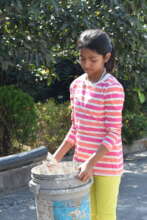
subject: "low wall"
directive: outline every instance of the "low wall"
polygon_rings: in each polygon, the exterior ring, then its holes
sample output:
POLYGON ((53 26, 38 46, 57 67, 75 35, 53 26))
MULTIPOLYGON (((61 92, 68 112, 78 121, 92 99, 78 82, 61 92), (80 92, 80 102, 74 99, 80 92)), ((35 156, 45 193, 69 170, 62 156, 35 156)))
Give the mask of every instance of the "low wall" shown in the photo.
POLYGON ((140 152, 145 151, 147 150, 147 137, 145 138, 144 138, 137 140, 132 143, 132 145, 128 146, 123 146, 124 156, 127 156, 128 154, 140 152))
POLYGON ((40 147, 38 148, 37 148, 28 152, 21 153, 9 156, 3 157, 0 158, 0 193, 6 192, 4 193, 6 193, 17 189, 28 185, 28 183, 31 177, 30 175, 31 173, 31 169, 35 166, 39 164, 46 158, 48 150, 46 147, 40 147))
MULTIPOLYGON (((6 192, 4 193, 6 193, 17 189, 23 187, 28 186, 28 183, 31 178, 31 169, 35 166, 39 164, 46 158, 48 150, 46 147, 42 147, 35 149, 28 152, 21 153, 5 157, 1 157, 0 160, 0 193, 6 192)), ((128 154, 142 151, 147 150, 147 138, 145 138, 134 142, 131 146, 124 146, 124 155, 127 156, 128 154)), ((71 155, 69 158, 67 157, 63 159, 70 160, 72 159, 71 155)))

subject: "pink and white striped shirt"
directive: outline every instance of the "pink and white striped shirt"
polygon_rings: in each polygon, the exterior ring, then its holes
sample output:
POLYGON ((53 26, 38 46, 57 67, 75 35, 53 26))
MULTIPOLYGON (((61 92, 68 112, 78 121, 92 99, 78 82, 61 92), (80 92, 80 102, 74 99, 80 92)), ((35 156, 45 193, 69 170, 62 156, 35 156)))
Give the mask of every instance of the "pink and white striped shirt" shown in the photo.
POLYGON ((73 159, 80 162, 83 162, 89 158, 94 152, 98 151, 100 144, 102 144, 109 150, 107 154, 100 160, 96 164, 93 169, 94 175, 104 176, 108 176, 121 175, 123 172, 123 156, 121 136, 122 118, 122 112, 124 100, 124 91, 122 86, 115 77, 108 73, 104 75, 102 79, 95 83, 93 83, 86 79, 87 74, 85 73, 73 81, 70 86, 70 96, 72 111, 71 117, 72 123, 71 127, 65 139, 75 145, 75 151, 73 159))

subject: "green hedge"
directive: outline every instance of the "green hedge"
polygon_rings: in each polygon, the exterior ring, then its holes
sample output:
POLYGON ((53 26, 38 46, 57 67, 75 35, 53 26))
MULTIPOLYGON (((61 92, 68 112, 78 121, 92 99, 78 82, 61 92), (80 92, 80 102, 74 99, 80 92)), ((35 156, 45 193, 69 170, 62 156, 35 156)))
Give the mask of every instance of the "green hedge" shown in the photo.
POLYGON ((29 141, 34 141, 35 139, 35 135, 37 123, 37 116, 36 111, 35 104, 33 100, 30 96, 19 89, 14 87, 15 86, 2 86, 4 87, 0 87, 0 152, 4 155, 9 154, 14 151, 13 147, 15 146, 16 147, 26 143, 29 141))
MULTIPOLYGON (((34 147, 38 146, 43 145, 47 146, 49 149, 49 151, 53 153, 62 142, 69 129, 71 124, 70 115, 71 111, 70 107, 70 103, 68 102, 60 104, 58 103, 53 99, 50 99, 44 103, 39 103, 36 105, 37 109, 38 117, 38 128, 36 142, 34 142, 34 147)), ((123 130, 122 134, 123 144, 131 144, 133 140, 135 140, 146 135, 147 121, 145 115, 142 113, 138 114, 127 112, 128 113, 124 115, 123 120, 123 130)))
POLYGON ((43 145, 47 146, 50 152, 53 153, 59 146, 63 140, 69 129, 71 124, 70 115, 71 109, 70 111, 69 102, 62 104, 57 104, 53 99, 49 99, 47 102, 43 103, 39 103, 36 105, 37 109, 38 117, 38 129, 36 135, 36 142, 34 142, 34 147, 38 146, 43 145))

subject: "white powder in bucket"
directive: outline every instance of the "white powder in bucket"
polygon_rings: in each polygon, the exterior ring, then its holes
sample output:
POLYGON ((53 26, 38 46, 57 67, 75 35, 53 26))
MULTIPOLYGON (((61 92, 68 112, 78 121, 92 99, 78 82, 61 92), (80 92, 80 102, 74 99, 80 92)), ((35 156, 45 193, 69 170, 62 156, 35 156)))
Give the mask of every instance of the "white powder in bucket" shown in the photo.
POLYGON ((72 161, 68 161, 58 162, 54 159, 50 153, 48 153, 47 161, 46 159, 44 162, 43 160, 42 165, 35 167, 35 173, 39 174, 48 175, 64 175, 69 174, 78 173, 78 168, 80 164, 78 162, 72 161))

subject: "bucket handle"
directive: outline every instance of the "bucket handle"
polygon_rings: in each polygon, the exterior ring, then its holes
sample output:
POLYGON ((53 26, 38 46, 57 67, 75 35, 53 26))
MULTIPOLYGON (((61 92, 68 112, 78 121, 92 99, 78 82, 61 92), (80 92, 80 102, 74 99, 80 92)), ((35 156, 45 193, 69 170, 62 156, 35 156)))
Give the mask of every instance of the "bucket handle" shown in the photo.
POLYGON ((39 194, 40 189, 40 185, 33 182, 33 180, 30 180, 29 185, 30 191, 37 195, 39 194))

